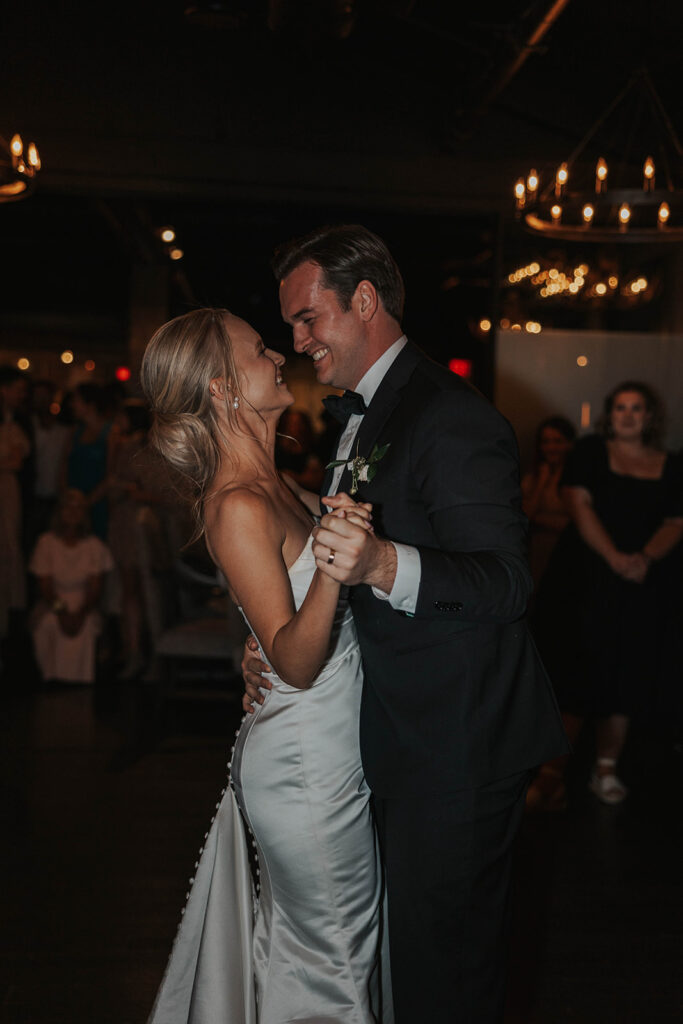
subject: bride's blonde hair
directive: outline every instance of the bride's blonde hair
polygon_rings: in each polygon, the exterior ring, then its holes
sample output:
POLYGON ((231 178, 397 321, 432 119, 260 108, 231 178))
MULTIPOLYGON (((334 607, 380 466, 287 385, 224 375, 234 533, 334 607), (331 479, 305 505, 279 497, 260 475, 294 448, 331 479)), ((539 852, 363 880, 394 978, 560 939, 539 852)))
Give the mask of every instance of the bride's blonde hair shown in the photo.
POLYGON ((151 408, 153 418, 149 437, 150 442, 173 469, 180 473, 188 485, 199 533, 203 532, 202 506, 225 450, 221 443, 224 439, 209 383, 216 378, 223 378, 225 385, 225 408, 229 423, 235 427, 235 413, 232 403, 234 397, 241 395, 231 342, 226 320, 231 314, 225 309, 202 308, 178 317, 161 326, 149 341, 143 357, 140 374, 142 388, 151 408))

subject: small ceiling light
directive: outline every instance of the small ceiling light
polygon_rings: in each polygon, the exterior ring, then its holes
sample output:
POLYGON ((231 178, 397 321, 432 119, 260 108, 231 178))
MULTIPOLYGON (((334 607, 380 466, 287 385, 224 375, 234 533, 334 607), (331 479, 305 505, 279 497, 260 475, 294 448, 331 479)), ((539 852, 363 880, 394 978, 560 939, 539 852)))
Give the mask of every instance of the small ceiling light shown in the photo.
POLYGON ((171 249, 169 253, 171 259, 175 261, 182 259, 184 255, 184 251, 181 249, 176 247, 171 249))
POLYGON ((28 358, 23 357, 18 359, 17 366, 20 370, 25 371, 30 368, 30 362, 28 358))
POLYGON ((74 359, 74 353, 70 350, 66 350, 61 353, 60 358, 63 363, 67 365, 73 363, 74 359))
POLYGON ((608 283, 610 287, 610 288, 615 289, 618 285, 618 278, 613 275, 608 278, 608 283))
POLYGON ((89 372, 94 371, 96 365, 93 360, 90 359, 85 361, 84 366, 85 370, 89 372))
POLYGON ((169 226, 162 229, 160 236, 162 240, 166 243, 171 243, 176 239, 176 234, 173 228, 169 226))
POLYGON ((596 294, 600 296, 604 296, 607 291, 607 287, 604 283, 600 282, 600 283, 596 284, 595 289, 596 294))
POLYGON ((588 360, 586 356, 582 355, 577 358, 576 362, 579 367, 584 367, 588 365, 588 360))
POLYGON ((479 327, 482 332, 487 333, 491 330, 492 325, 490 319, 481 319, 479 325, 479 327))

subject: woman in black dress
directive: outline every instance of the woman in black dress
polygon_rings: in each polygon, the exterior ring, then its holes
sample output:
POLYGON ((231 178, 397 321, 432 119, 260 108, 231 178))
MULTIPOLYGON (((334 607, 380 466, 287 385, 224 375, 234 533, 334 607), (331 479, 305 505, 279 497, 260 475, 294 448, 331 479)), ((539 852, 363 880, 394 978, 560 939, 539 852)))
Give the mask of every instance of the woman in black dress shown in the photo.
MULTIPOLYGON (((536 616, 537 639, 556 688, 570 738, 576 735, 584 717, 596 720, 596 762, 589 787, 600 800, 612 804, 622 802, 628 791, 615 772, 632 717, 650 718, 679 684, 674 608, 680 604, 679 562, 676 549, 683 534, 683 482, 681 460, 660 449, 662 410, 652 390, 643 383, 630 381, 621 384, 606 397, 602 433, 581 439, 567 460, 561 489, 572 523, 558 543, 537 597, 536 616)), ((557 771, 557 764, 544 770, 557 771)))

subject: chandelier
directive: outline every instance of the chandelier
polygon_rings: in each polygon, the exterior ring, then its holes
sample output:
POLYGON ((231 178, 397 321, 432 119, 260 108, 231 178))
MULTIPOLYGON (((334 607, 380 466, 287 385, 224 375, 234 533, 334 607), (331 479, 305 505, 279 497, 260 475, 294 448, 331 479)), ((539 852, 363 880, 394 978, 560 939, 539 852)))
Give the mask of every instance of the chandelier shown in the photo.
POLYGON ((11 202, 28 196, 33 189, 36 174, 41 170, 41 162, 37 147, 33 141, 25 148, 20 134, 14 134, 9 143, 0 135, 0 202, 11 202))
POLYGON ((602 242, 658 242, 683 240, 683 189, 675 183, 674 170, 680 181, 683 177, 683 148, 647 72, 639 71, 592 126, 568 158, 543 175, 533 168, 516 182, 514 191, 517 215, 530 231, 556 239, 602 242))

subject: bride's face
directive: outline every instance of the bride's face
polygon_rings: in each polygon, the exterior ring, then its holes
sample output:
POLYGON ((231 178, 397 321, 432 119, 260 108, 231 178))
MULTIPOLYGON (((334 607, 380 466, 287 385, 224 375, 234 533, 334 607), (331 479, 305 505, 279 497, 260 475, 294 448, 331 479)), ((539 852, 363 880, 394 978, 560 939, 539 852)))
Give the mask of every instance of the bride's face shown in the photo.
POLYGON ((272 412, 279 414, 294 402, 294 398, 284 382, 282 370, 285 360, 281 354, 266 347, 258 333, 246 322, 236 317, 228 317, 227 322, 228 331, 232 344, 234 361, 238 374, 241 391, 246 404, 261 414, 272 412))

